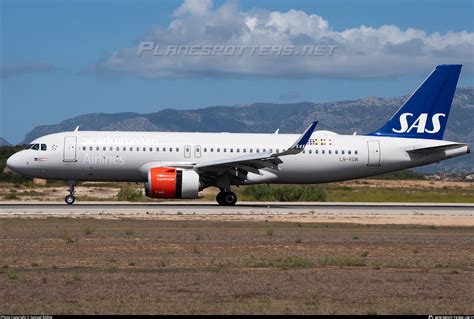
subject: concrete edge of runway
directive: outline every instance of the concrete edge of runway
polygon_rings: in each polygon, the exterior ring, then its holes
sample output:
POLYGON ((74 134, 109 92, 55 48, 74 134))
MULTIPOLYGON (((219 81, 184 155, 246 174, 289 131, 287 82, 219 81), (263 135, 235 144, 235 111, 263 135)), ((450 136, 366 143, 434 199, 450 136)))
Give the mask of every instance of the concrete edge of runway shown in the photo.
MULTIPOLYGON (((235 206, 306 206, 325 207, 329 206, 350 207, 456 207, 463 208, 474 207, 474 203, 440 203, 418 202, 275 202, 253 201, 239 201, 235 206)), ((174 201, 132 202, 124 201, 78 201, 74 204, 70 206, 60 201, 0 201, 0 207, 5 206, 60 206, 69 207, 94 205, 95 206, 114 207, 125 206, 169 206, 173 205, 178 206, 217 206, 216 201, 188 201, 178 200, 174 201)))

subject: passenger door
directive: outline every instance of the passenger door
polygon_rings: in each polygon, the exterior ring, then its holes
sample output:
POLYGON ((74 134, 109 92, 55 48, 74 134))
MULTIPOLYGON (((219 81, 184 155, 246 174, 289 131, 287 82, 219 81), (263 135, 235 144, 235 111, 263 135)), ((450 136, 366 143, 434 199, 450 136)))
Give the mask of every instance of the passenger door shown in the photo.
POLYGON ((77 137, 70 136, 66 136, 64 140, 64 144, 63 161, 66 162, 75 162, 77 161, 76 154, 76 147, 77 137))
POLYGON ((379 141, 367 141, 368 147, 368 162, 367 166, 379 166, 381 165, 381 161, 380 146, 379 141))

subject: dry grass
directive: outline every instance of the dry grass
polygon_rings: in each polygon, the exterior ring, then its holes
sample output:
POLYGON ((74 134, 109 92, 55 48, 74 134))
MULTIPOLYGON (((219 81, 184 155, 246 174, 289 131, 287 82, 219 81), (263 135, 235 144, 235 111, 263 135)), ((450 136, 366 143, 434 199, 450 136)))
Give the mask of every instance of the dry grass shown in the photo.
POLYGON ((473 228, 401 226, 332 224, 308 224, 264 222, 166 221, 160 220, 111 220, 52 218, 48 219, 0 219, 0 280, 1 294, 0 313, 111 314, 391 314, 474 313, 472 292, 474 263, 472 243, 474 239, 473 228), (86 226, 97 230, 90 236, 83 231, 86 226), (275 230, 273 237, 266 234, 268 229, 275 230), (302 242, 296 243, 294 238, 303 238, 302 242))

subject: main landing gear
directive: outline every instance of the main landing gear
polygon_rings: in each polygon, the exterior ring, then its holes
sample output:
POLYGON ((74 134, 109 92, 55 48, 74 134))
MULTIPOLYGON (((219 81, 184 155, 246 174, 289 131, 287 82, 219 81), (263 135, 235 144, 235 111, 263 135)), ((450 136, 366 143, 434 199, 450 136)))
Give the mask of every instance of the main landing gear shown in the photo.
POLYGON ((234 192, 226 191, 221 190, 217 195, 216 198, 216 200, 219 205, 226 206, 234 206, 237 201, 237 196, 234 192))
POLYGON ((75 183, 73 182, 68 182, 69 186, 68 191, 69 193, 70 194, 65 197, 65 201, 68 205, 72 205, 75 201, 75 195, 74 197, 75 191, 75 183))

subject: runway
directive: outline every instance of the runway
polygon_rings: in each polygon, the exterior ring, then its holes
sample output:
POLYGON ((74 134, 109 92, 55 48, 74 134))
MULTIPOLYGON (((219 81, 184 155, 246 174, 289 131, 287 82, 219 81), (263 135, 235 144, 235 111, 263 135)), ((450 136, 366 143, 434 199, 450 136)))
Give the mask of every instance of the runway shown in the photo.
POLYGON ((474 226, 474 204, 388 203, 307 203, 243 202, 235 206, 227 207, 219 206, 213 202, 168 202, 153 203, 95 202, 82 202, 69 206, 62 203, 22 202, 4 202, 0 204, 0 218, 46 218, 57 217, 80 218, 117 219, 128 219, 193 220, 211 220, 234 221, 244 220, 263 221, 279 221, 305 223, 349 223, 372 224, 407 224, 453 226, 474 226))

